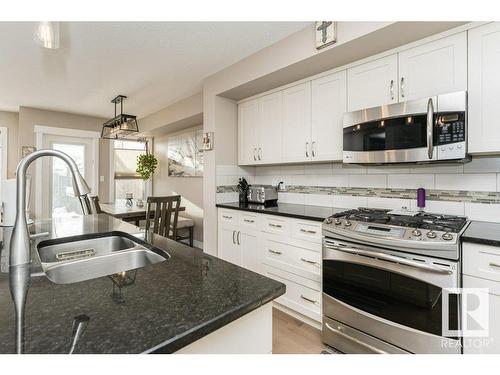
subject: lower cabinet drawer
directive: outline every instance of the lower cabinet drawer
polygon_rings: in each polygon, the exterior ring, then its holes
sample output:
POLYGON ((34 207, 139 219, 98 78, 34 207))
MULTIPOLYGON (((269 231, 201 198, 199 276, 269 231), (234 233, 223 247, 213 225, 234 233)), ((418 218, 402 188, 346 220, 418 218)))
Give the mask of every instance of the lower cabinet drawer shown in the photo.
POLYGON ((466 275, 478 277, 494 281, 500 281, 500 248, 486 245, 469 243, 463 243, 463 271, 466 275))
POLYGON ((313 242, 320 244, 322 243, 322 232, 321 223, 315 223, 307 221, 299 221, 297 220, 292 222, 292 226, 291 233, 292 237, 297 239, 302 240, 313 242))
POLYGON ((321 322, 321 289, 319 283, 312 282, 311 280, 304 279, 297 276, 266 265, 265 270, 266 276, 281 282, 286 285, 286 290, 285 294, 275 300, 277 302, 301 314, 319 322, 321 322), (302 284, 302 282, 308 285, 308 286, 302 284))
POLYGON ((264 263, 273 267, 281 269, 319 282, 321 269, 321 245, 312 243, 304 243, 303 246, 299 246, 280 236, 268 235, 264 235, 261 248, 262 254, 261 258, 264 263))
POLYGON ((223 224, 227 224, 238 225, 239 219, 239 212, 235 210, 218 209, 218 222, 223 224))
POLYGON ((268 215, 264 215, 262 219, 262 231, 267 233, 271 233, 283 235, 288 236, 290 233, 290 223, 287 219, 280 217, 268 215))

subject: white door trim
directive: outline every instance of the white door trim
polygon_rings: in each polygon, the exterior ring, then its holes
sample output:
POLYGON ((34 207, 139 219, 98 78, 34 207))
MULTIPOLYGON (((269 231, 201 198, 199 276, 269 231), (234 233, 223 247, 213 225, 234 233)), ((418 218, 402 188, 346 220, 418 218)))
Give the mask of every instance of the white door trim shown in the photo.
MULTIPOLYGON (((36 149, 39 150, 43 149, 43 135, 57 135, 73 137, 88 138, 92 138, 92 153, 94 161, 93 180, 91 188, 93 192, 97 195, 99 194, 99 145, 100 133, 95 131, 91 131, 76 129, 52 127, 35 125, 34 130, 36 134, 36 149)), ((43 205, 42 201, 43 197, 41 188, 42 184, 43 166, 42 160, 38 159, 36 162, 36 208, 35 212, 37 219, 41 219, 43 215, 43 205)))
POLYGON ((8 157, 8 128, 6 127, 0 127, 0 132, 1 156, 1 172, 0 177, 2 181, 7 179, 7 171, 8 165, 7 161, 8 157))

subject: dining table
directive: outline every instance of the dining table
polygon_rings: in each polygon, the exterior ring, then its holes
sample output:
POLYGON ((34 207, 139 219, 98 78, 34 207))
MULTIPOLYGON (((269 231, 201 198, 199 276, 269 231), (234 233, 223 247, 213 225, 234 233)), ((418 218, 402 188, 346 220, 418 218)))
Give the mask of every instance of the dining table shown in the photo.
MULTIPOLYGON (((142 206, 139 207, 135 201, 134 201, 132 205, 127 205, 125 200, 115 200, 117 201, 106 203, 100 203, 100 207, 103 212, 118 219, 129 222, 134 222, 136 226, 139 226, 140 220, 146 220, 146 203, 144 202, 142 206)), ((179 207, 178 211, 182 212, 187 209, 184 207, 179 207)), ((154 218, 154 210, 151 211, 150 218, 154 218)))

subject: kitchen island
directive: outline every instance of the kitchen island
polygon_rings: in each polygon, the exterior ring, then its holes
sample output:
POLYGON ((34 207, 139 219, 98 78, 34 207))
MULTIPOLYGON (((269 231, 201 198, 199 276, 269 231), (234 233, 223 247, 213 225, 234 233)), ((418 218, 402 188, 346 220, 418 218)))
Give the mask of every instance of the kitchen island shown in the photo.
MULTIPOLYGON (((25 353, 68 353, 71 346, 74 317, 85 315, 89 317, 88 324, 75 349, 74 353, 158 353, 189 352, 270 352, 272 343, 271 301, 286 292, 283 284, 166 238, 141 231, 137 227, 104 214, 37 222, 31 227, 32 233, 47 234, 34 240, 32 251, 32 278, 26 305, 25 328, 25 353), (117 286, 113 295, 113 281, 107 276, 70 284, 56 284, 47 279, 43 273, 35 248, 40 241, 75 236, 87 236, 121 231, 130 234, 142 241, 168 253, 170 259, 126 273, 136 280, 121 289, 121 300, 116 298, 117 286), (249 332, 256 332, 252 339, 248 341, 249 332), (261 342, 260 346, 255 346, 252 341, 261 342)), ((2 233, 0 287, 0 353, 13 353, 15 349, 14 324, 14 311, 9 289, 8 260, 8 245, 11 228, 3 228, 2 233)))

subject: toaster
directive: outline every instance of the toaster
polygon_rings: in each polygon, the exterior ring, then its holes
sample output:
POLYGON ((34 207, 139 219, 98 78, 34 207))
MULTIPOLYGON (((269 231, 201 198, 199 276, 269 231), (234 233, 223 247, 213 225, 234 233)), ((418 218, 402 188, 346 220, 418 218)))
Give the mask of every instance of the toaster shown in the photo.
POLYGON ((276 204, 278 199, 278 192, 276 186, 266 185, 249 185, 247 192, 247 199, 249 203, 257 203, 261 204, 268 205, 276 204))

